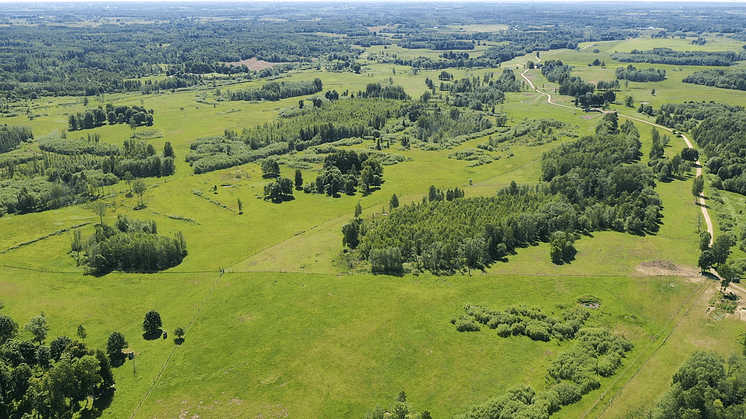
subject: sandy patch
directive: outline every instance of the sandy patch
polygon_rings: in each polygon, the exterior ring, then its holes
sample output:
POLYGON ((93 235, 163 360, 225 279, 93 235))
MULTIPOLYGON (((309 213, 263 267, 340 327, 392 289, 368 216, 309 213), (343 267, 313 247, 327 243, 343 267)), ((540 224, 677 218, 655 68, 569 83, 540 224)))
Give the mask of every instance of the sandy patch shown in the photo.
POLYGON ((690 280, 698 282, 704 279, 697 267, 678 265, 670 261, 656 260, 655 261, 643 262, 636 267, 636 270, 640 276, 674 276, 691 278, 690 280))

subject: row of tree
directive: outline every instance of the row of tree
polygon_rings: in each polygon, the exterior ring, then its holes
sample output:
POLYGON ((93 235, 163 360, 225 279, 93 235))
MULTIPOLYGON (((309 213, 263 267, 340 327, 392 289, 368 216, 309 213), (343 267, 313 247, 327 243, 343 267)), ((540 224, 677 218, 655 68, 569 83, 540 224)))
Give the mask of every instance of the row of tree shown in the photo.
POLYGON ((68 119, 68 131, 90 129, 104 125, 108 122, 111 125, 126 123, 133 127, 144 126, 153 126, 153 110, 147 110, 144 108, 136 106, 119 106, 115 107, 108 103, 106 109, 100 107, 86 110, 83 113, 71 114, 68 119))
POLYGON ((615 70, 616 78, 620 80, 625 80, 637 82, 656 82, 664 80, 666 76, 666 71, 662 69, 649 68, 643 69, 639 69, 630 64, 626 67, 619 67, 615 70))
POLYGON ((631 52, 616 52, 612 54, 612 58, 620 62, 649 63, 676 65, 726 66, 729 66, 742 59, 741 54, 731 51, 678 51, 668 48, 655 48, 652 50, 641 51, 634 48, 631 52))
POLYGON ((9 126, 5 125, 0 127, 0 153, 6 153, 14 150, 22 143, 34 139, 32 131, 29 127, 17 126, 9 126))
POLYGON ((546 315, 537 309, 528 309, 524 307, 512 307, 504 311, 494 311, 484 307, 467 306, 466 318, 458 321, 487 325, 501 336, 526 335, 535 340, 546 341, 553 334, 576 343, 565 352, 560 353, 547 369, 546 375, 548 387, 545 391, 537 392, 528 385, 519 385, 511 387, 502 395, 493 397, 484 403, 473 406, 466 412, 455 417, 459 419, 480 419, 512 417, 518 412, 522 418, 545 419, 557 412, 563 407, 576 403, 586 394, 601 387, 599 377, 610 377, 616 373, 627 353, 633 346, 630 342, 604 328, 583 327, 582 323, 587 319, 588 313, 582 309, 566 312, 564 321, 546 315), (558 330, 553 332, 555 325, 558 330))
POLYGON ((280 81, 282 82, 273 81, 265 83, 261 88, 249 90, 238 90, 230 92, 230 100, 235 101, 239 100, 248 101, 260 101, 264 100, 271 101, 275 101, 291 97, 304 96, 321 92, 323 88, 322 82, 318 77, 311 81, 290 82, 280 81))

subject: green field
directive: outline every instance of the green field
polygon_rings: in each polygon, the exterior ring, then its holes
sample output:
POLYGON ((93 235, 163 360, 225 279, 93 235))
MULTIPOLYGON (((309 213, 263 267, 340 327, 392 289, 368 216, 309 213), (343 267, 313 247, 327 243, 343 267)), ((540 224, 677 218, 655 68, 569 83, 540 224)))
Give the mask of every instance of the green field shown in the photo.
MULTIPOLYGON (((421 201, 429 186, 465 189, 467 197, 491 195, 511 182, 534 185, 540 181, 542 154, 569 138, 538 146, 510 144, 492 154, 501 158, 483 166, 468 167, 468 162, 447 158, 453 152, 487 142, 481 137, 452 148, 436 151, 390 149, 412 159, 385 168, 385 184, 371 195, 333 197, 296 191, 294 200, 277 205, 261 199, 266 180, 256 162, 196 176, 183 158, 193 140, 275 121, 280 111, 297 106, 298 98, 259 103, 218 100, 217 92, 257 87, 262 81, 235 83, 219 77, 219 83, 152 95, 114 94, 91 99, 90 105, 138 105, 154 109, 156 138, 147 141, 160 151, 167 140, 175 147, 177 167, 175 176, 146 179, 145 208, 136 210, 137 196, 127 197, 125 182, 107 188, 103 199, 110 207, 103 220, 110 225, 120 214, 157 221, 161 235, 183 231, 190 253, 179 266, 154 274, 112 273, 102 277, 86 276, 70 254, 71 234, 65 233, 10 250, 15 246, 84 222, 83 237, 92 235, 98 218, 87 202, 47 212, 0 216, 0 309, 22 324, 43 311, 50 324, 49 340, 61 335, 74 336, 78 324, 86 326, 89 346, 103 349, 112 330, 124 334, 136 358, 115 370, 116 396, 101 418, 244 417, 361 418, 377 405, 388 407, 400 391, 405 391, 412 411, 430 411, 434 418, 453 417, 517 384, 528 384, 538 391, 548 387, 544 372, 553 359, 572 344, 568 342, 536 342, 524 337, 499 338, 492 330, 460 334, 450 322, 469 302, 497 308, 521 304, 559 312, 558 305, 574 305, 579 296, 591 294, 601 298, 601 307, 592 310, 590 324, 605 327, 635 343, 617 375, 601 380, 601 387, 551 417, 629 418, 632 412, 651 406, 665 390, 679 364, 697 349, 710 349, 726 355, 742 345, 742 314, 721 316, 707 305, 719 284, 697 274, 699 208, 691 202, 691 176, 656 185, 664 205, 661 229, 646 237, 601 230, 576 241, 577 255, 572 263, 557 266, 550 261, 548 242, 524 249, 482 271, 445 276, 407 274, 400 277, 368 274, 364 263, 350 270, 342 254, 341 226, 352 218, 355 205, 361 203, 364 218, 381 217, 394 193, 402 204, 421 201), (179 326, 187 331, 181 346, 170 339, 144 340, 141 325, 145 312, 158 310, 169 333, 179 326), (243 201, 243 215, 238 214, 238 200, 243 201), (656 268, 674 264, 678 270, 656 268)), ((746 106, 744 93, 680 83, 682 78, 700 67, 651 65, 668 71, 664 82, 623 84, 613 108, 621 114, 646 119, 621 103, 626 94, 655 106, 671 102, 711 100, 746 106)), ((370 83, 402 85, 413 99, 426 92, 425 77, 436 79, 439 71, 410 72, 404 67, 371 63, 359 74, 318 70, 294 71, 281 78, 287 81, 322 79, 325 90, 358 92, 370 83)), ((688 48, 687 40, 667 39, 665 43, 649 39, 594 43, 585 49, 541 52, 541 60, 558 59, 575 67, 573 73, 588 81, 613 80, 618 64, 609 57, 613 52, 656 47, 688 48), (606 68, 588 66, 596 57, 606 62, 606 68)), ((525 119, 553 118, 577 128, 579 135, 592 134, 602 115, 550 106, 537 91, 510 92, 499 110, 508 114, 510 126, 525 119)), ((80 97, 30 99, 16 108, 33 113, 0 118, 1 124, 30 126, 36 138, 66 130, 68 114, 86 110, 80 97)), ((98 132, 105 142, 120 144, 133 134, 126 124, 68 133, 69 138, 98 132)), ((715 209, 742 218, 743 196, 722 192, 724 203, 715 209)), ((740 49, 737 41, 712 37, 707 50, 740 49)), ((405 56, 437 56, 437 51, 404 50, 393 45, 384 51, 405 56)), ((503 69, 448 69, 459 79, 503 69)), ((532 69, 533 84, 547 93, 556 87, 532 69)), ((646 163, 651 127, 638 122, 646 163)), ((502 64, 519 73, 534 54, 502 64)), ((685 144, 673 135, 666 155, 674 156, 685 144)), ((483 25, 448 27, 455 32, 487 30, 483 25)), ((302 172, 306 181, 316 178, 320 165, 302 172)), ((292 178, 294 169, 281 164, 281 175, 292 178)), ((376 144, 368 139, 354 149, 370 149, 376 144)), ((572 98, 553 95, 556 102, 572 104, 572 98)), ((370 47, 367 54, 383 52, 383 47, 370 47)))

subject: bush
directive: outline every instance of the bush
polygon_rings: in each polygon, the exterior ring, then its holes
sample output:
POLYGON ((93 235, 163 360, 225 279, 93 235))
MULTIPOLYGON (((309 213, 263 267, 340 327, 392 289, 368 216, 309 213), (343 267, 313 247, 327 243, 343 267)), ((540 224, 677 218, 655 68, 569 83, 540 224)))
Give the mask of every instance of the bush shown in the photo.
POLYGON ((511 333, 514 335, 523 335, 526 329, 526 325, 521 322, 517 322, 511 325, 511 333))
POLYGON ((582 396, 580 388, 576 385, 569 382, 563 381, 555 386, 553 389, 557 394, 560 404, 564 406, 576 403, 580 400, 582 396))
POLYGON ((550 336, 549 332, 545 326, 540 323, 536 322, 528 325, 525 330, 525 334, 531 339, 537 341, 545 341, 545 342, 550 340, 550 336))
POLYGON ((479 331, 480 329, 479 325, 471 319, 467 318, 460 318, 456 323, 457 329, 459 332, 472 331, 479 331))
POLYGON ((512 332, 511 330, 511 326, 503 323, 498 326, 497 327, 497 334, 502 337, 508 337, 510 336, 512 332))

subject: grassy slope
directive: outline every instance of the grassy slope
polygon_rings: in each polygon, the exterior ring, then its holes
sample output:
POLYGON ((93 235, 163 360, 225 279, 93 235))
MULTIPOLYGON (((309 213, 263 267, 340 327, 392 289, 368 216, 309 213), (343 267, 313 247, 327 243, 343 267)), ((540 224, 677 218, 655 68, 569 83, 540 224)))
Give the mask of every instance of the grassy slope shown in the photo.
MULTIPOLYGON (((104 417, 130 417, 166 363, 170 360, 136 417, 172 417, 185 413, 209 417, 286 414, 292 417, 359 417, 378 403, 385 407, 401 389, 407 392, 412 408, 431 411, 436 417, 447 417, 521 382, 543 389, 544 368, 563 347, 521 339, 502 340, 490 332, 459 334, 448 321, 468 302, 499 308, 512 304, 538 305, 549 311, 591 292, 605 301, 593 319, 631 337, 637 345, 618 381, 604 380, 602 389, 619 390, 651 355, 655 355, 603 415, 620 418, 630 409, 652 402, 680 362, 694 348, 713 348, 725 354, 733 348, 740 323, 729 318, 719 323, 704 315, 700 300, 686 317, 679 311, 702 286, 683 278, 632 276, 638 262, 661 259, 689 265, 695 264, 697 209, 691 204, 689 181, 674 181, 657 187, 665 203, 663 225, 656 236, 638 237, 603 231, 577 241, 578 260, 561 268, 550 263, 546 244, 522 250, 508 263, 495 265, 484 274, 443 278, 428 276, 396 278, 337 274, 333 260, 340 247, 339 227, 351 216, 356 202, 361 201, 365 217, 382 210, 393 192, 405 202, 419 200, 431 183, 441 188, 468 185, 467 196, 490 194, 511 181, 534 183, 540 175, 539 159, 544 149, 510 145, 514 155, 475 169, 445 157, 451 152, 403 152, 415 160, 386 168, 384 188, 367 197, 339 198, 299 194, 293 202, 275 205, 256 199, 265 183, 256 164, 194 177, 180 157, 176 177, 149 180, 145 210, 133 211, 135 198, 123 197, 124 185, 112 187, 116 211, 106 215, 109 223, 119 214, 157 220, 161 234, 184 231, 190 252, 184 263, 168 272, 152 275, 113 274, 103 278, 84 277, 68 255, 69 237, 62 235, 0 255, 0 264, 62 273, 0 268, 0 304, 21 323, 44 310, 51 324, 50 338, 63 334, 73 337, 78 323, 87 327, 91 346, 104 347, 110 331, 121 331, 137 354, 135 376, 130 362, 116 371, 118 393, 104 417), (144 341, 140 327, 143 314, 153 308, 160 312, 168 332, 179 326, 188 328, 185 344, 176 348, 171 340, 144 341), (244 203, 244 216, 222 208, 192 194, 193 189, 236 210, 239 197, 244 203), (194 219, 195 224, 168 218, 171 214, 194 219), (666 344, 656 351, 666 335, 678 325, 666 344), (232 271, 220 277, 220 267, 232 271), (207 191, 218 184, 217 195, 207 191)), ((151 141, 157 147, 170 140, 181 158, 194 138, 273 120, 278 110, 297 104, 297 98, 273 103, 216 102, 214 106, 194 102, 203 91, 148 96, 106 96, 105 100, 154 108, 162 137, 151 141)), ((0 250, 96 217, 82 205, 44 213, 0 218, 0 250)), ((410 73, 372 64, 363 76, 311 72, 291 76, 298 79, 321 77, 327 89, 357 91, 370 82, 392 79, 417 98, 424 90, 424 77, 437 78, 437 72, 410 73)), ((533 92, 510 94, 504 108, 514 122, 524 118, 551 117, 579 126, 580 134, 591 133, 598 117, 549 107, 533 92)), ((634 84, 620 92, 654 104, 712 97, 714 89, 680 84, 669 70, 669 80, 652 84, 634 84), (657 96, 646 97, 654 86, 657 96)), ((38 135, 66 128, 66 113, 83 110, 82 103, 67 107, 56 104, 76 99, 37 100, 46 116, 4 118, 4 124, 30 124, 38 135)), ((542 59, 559 58, 571 64, 587 80, 612 80, 615 66, 607 56, 607 70, 584 66, 597 55, 588 51, 543 52, 542 59)), ((593 405, 601 392, 593 392, 579 404, 558 413, 557 417, 577 417, 593 405)), ((127 126, 97 128, 106 141, 120 143, 131 134, 127 126)), ((736 92, 717 90, 718 100, 744 102, 736 92)), ((649 129, 640 125, 645 153, 649 143, 649 129)), ((671 154, 682 147, 672 139, 671 154)), ((599 54, 622 47, 610 44, 599 54)), ((466 147, 485 141, 479 138, 461 146, 466 147)), ((304 177, 310 181, 315 173, 306 170, 304 177)), ((519 68, 530 56, 515 60, 519 68)), ((210 103, 213 88, 204 92, 210 103)))

